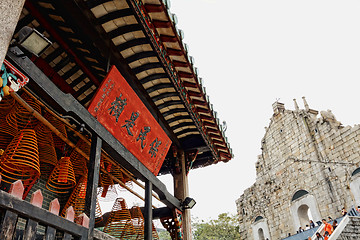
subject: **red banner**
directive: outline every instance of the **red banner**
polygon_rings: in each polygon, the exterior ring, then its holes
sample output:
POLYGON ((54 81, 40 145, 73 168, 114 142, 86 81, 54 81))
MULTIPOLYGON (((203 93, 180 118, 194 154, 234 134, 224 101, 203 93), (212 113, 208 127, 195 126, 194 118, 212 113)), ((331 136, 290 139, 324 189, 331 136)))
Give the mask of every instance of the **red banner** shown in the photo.
POLYGON ((171 145, 171 141, 155 119, 117 69, 113 66, 99 88, 88 109, 91 114, 120 142, 140 161, 155 175, 157 175, 161 167, 167 153, 171 145))

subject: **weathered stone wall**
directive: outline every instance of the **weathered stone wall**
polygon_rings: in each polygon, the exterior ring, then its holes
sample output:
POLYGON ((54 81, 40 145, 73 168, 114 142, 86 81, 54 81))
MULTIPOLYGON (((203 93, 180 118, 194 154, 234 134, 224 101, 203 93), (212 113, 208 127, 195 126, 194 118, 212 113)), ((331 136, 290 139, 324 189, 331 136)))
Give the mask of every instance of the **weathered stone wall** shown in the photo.
MULTIPOLYGON (((340 216, 341 207, 348 208, 355 203, 349 186, 352 180, 351 173, 359 167, 360 157, 360 125, 343 127, 335 118, 330 111, 321 112, 321 114, 314 110, 310 110, 304 98, 305 110, 299 109, 295 101, 295 110, 286 110, 283 104, 274 103, 274 114, 263 138, 261 146, 262 152, 256 164, 257 178, 256 182, 244 192, 236 202, 240 224, 241 238, 246 239, 254 239, 252 228, 257 217, 262 216, 267 223, 270 233, 270 239, 278 239, 285 238, 289 233, 294 234, 299 227, 294 220, 299 210, 290 207, 297 203, 308 206, 312 204, 302 197, 292 201, 294 194, 301 189, 308 192, 307 196, 312 196, 322 219, 329 216, 333 218, 340 216)), ((314 218, 317 214, 311 211, 314 218)), ((311 219, 317 221, 321 219, 311 219)))
POLYGON ((5 57, 9 45, 22 10, 25 0, 1 0, 0 3, 0 10, 1 14, 0 19, 0 27, 1 25, 0 32, 0 66, 1 66, 5 57))

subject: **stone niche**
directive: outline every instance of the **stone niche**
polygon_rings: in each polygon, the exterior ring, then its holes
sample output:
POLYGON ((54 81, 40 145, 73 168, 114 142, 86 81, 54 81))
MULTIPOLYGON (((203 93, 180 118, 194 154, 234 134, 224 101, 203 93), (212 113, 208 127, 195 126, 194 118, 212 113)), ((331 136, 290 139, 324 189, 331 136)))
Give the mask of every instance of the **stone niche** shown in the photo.
POLYGON ((261 240, 270 239, 270 234, 267 222, 262 216, 258 216, 252 226, 254 240, 261 240))

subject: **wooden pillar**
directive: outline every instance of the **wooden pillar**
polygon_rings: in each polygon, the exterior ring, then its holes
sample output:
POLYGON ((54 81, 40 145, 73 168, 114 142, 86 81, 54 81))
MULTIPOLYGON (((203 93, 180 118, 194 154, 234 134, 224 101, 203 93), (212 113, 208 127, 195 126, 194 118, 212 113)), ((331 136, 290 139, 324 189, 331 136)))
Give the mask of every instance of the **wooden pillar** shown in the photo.
MULTIPOLYGON (((189 196, 188 178, 186 173, 185 162, 185 155, 183 151, 178 152, 178 160, 180 164, 181 170, 179 174, 174 174, 174 196, 182 201, 187 197, 189 196)), ((183 212, 183 228, 184 240, 192 240, 191 227, 191 222, 190 209, 185 209, 183 212)))
POLYGON ((97 190, 99 178, 100 164, 102 141, 95 133, 93 133, 90 152, 90 157, 88 165, 88 173, 87 184, 85 204, 85 212, 89 217, 89 239, 93 239, 93 233, 95 225, 95 216, 96 206, 97 190))
POLYGON ((0 3, 0 39, 0 68, 2 64, 5 57, 11 40, 15 30, 15 28, 19 19, 25 0, 1 0, 0 3))
POLYGON ((152 240, 152 184, 148 179, 145 183, 145 206, 144 219, 145 223, 144 230, 144 239, 147 240, 152 240))

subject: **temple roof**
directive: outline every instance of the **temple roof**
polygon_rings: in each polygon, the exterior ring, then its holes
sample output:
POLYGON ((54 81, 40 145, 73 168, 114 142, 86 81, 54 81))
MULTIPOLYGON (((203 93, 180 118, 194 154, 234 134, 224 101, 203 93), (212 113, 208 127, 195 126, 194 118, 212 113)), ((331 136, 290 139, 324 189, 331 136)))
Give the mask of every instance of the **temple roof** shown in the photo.
MULTIPOLYGON (((24 26, 34 27, 50 39, 54 43, 38 58, 33 55, 32 60, 63 92, 73 95, 83 106, 87 107, 106 74, 110 65, 116 65, 119 70, 153 115, 170 138, 175 146, 183 149, 187 152, 196 152, 197 157, 191 167, 195 168, 210 165, 219 161, 229 161, 232 157, 232 151, 207 94, 192 57, 188 55, 187 46, 183 41, 183 31, 178 29, 176 16, 169 11, 168 4, 158 0, 127 0, 70 0, 56 1, 42 0, 40 1, 26 1, 25 6, 19 21, 16 32, 24 26)), ((169 159, 166 160, 160 172, 165 173, 170 171, 169 159)))

